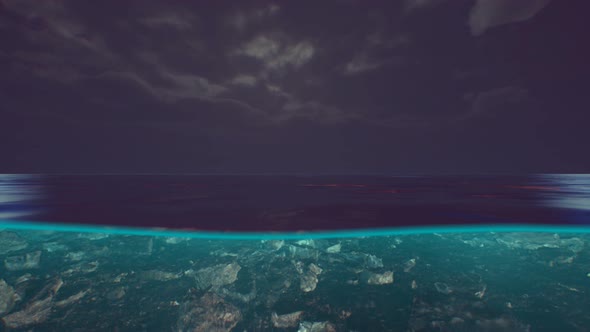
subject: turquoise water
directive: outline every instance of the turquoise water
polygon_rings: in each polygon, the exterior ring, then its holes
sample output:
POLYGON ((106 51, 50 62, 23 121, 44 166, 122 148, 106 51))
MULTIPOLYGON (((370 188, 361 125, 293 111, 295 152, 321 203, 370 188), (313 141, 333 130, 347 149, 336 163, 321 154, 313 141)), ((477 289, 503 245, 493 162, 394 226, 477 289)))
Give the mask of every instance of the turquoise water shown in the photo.
POLYGON ((295 233, 230 234, 218 232, 190 232, 4 221, 0 227, 0 279, 0 316, 6 330, 16 331, 389 331, 585 331, 590 324, 590 297, 590 229, 579 226, 467 226, 295 233))
POLYGON ((372 229, 342 230, 338 231, 288 232, 219 232, 211 231, 205 232, 183 231, 168 229, 150 229, 123 227, 107 227, 96 225, 85 225, 57 224, 44 222, 0 220, 0 227, 7 229, 70 232, 99 233, 118 235, 132 235, 162 237, 179 237, 199 239, 244 240, 301 239, 313 239, 359 237, 371 236, 376 237, 398 235, 408 235, 442 233, 504 232, 532 232, 555 233, 576 233, 581 234, 590 233, 590 226, 564 225, 458 225, 419 227, 403 227, 372 229))

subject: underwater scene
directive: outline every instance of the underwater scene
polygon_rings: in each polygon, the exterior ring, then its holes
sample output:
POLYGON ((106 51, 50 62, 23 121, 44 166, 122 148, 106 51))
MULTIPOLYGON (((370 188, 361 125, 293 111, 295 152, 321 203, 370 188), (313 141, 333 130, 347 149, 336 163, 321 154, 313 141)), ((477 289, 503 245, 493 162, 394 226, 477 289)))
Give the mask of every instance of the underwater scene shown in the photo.
POLYGON ((588 234, 531 233, 506 232, 452 233, 290 240, 245 240, 139 236, 47 231, 4 231, 0 232, 0 256, 3 262, 0 272, 0 317, 6 331, 393 331, 586 331, 590 323, 590 251, 588 234))
POLYGON ((351 178, 342 185, 327 177, 266 177, 264 181, 232 177, 182 176, 184 186, 176 185, 178 177, 72 176, 3 175, 0 197, 0 331, 388 331, 587 331, 590 323, 590 230, 587 226, 588 176, 481 177, 447 178, 351 178), (114 218, 101 223, 97 216, 114 218), (245 220, 234 220, 242 213, 245 220))

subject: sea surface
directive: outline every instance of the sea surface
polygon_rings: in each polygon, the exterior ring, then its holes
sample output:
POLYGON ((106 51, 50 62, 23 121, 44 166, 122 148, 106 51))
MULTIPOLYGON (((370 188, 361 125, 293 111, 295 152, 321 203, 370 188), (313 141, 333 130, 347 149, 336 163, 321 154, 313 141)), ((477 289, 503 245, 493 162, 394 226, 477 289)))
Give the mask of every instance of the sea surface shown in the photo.
POLYGON ((424 226, 514 224, 553 225, 590 224, 590 175, 553 175, 541 174, 522 176, 397 176, 373 175, 93 175, 0 175, 0 219, 38 221, 53 223, 124 226, 147 228, 188 229, 204 231, 257 232, 283 232, 375 229, 424 226))
POLYGON ((263 175, 6 175, 0 175, 0 330, 13 331, 499 331, 589 331, 590 324, 590 177, 586 175, 472 176, 429 176, 263 175))

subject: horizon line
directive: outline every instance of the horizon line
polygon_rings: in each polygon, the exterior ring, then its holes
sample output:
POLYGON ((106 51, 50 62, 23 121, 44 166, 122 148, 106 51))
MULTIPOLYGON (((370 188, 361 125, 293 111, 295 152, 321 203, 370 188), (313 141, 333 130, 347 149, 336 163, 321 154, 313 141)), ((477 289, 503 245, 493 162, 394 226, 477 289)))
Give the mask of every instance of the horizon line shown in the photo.
POLYGON ((455 173, 451 172, 435 173, 397 173, 375 172, 193 172, 106 172, 69 172, 65 173, 59 172, 47 172, 43 173, 33 172, 31 173, 0 173, 0 175, 271 175, 295 175, 299 176, 332 175, 371 175, 394 176, 453 176, 476 175, 483 176, 487 175, 494 176, 514 176, 537 175, 590 175, 590 173, 560 173, 556 172, 526 173, 499 172, 495 173, 489 172, 475 172, 455 173))
POLYGON ((449 234, 472 233, 571 233, 590 234, 590 225, 585 226, 575 225, 548 225, 518 224, 508 225, 498 224, 428 226, 377 228, 332 230, 276 232, 236 232, 230 231, 226 232, 191 229, 182 230, 169 228, 138 228, 107 225, 92 225, 53 223, 33 221, 0 220, 0 232, 7 229, 14 230, 47 231, 78 233, 95 233, 117 235, 150 236, 157 237, 179 237, 201 239, 250 240, 285 239, 309 239, 348 238, 405 235, 437 234, 442 233, 449 234))

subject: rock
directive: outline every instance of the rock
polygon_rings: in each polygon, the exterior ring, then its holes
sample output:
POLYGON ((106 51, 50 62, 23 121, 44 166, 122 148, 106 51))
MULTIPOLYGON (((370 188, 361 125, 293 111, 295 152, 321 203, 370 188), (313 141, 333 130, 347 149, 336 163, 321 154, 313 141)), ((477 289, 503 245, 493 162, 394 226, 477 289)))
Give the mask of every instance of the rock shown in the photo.
POLYGON ((118 300, 124 297, 126 293, 126 287, 118 287, 106 294, 107 299, 112 300, 118 300))
POLYGON ((278 250, 282 248, 284 246, 285 242, 284 240, 269 240, 265 242, 267 246, 274 250, 278 250))
POLYGON ((175 273, 167 272, 156 270, 149 270, 147 271, 143 271, 139 273, 139 277, 145 280, 160 281, 166 281, 178 279, 184 274, 182 273, 175 273))
POLYGON ((211 287, 218 288, 218 287, 231 284, 237 280, 237 275, 241 268, 237 263, 226 264, 221 264, 206 268, 196 271, 195 276, 196 284, 199 289, 205 289, 211 287))
POLYGON ((361 265, 367 268, 373 269, 376 268, 382 268, 383 264, 381 259, 373 255, 363 253, 353 252, 349 253, 341 254, 342 258, 343 258, 347 261, 349 265, 356 266, 361 265))
POLYGON ((295 242, 296 244, 300 246, 304 246, 314 248, 316 247, 316 244, 314 240, 312 239, 306 239, 304 240, 300 240, 295 242))
POLYGON ((55 305, 57 307, 63 307, 78 301, 84 297, 84 296, 90 292, 90 290, 88 289, 84 291, 81 291, 63 300, 56 302, 55 305))
POLYGON ((99 265, 99 261, 93 261, 91 262, 85 262, 79 263, 73 266, 69 269, 61 273, 62 276, 70 276, 76 273, 91 273, 97 270, 99 265))
POLYGON ((552 267, 556 265, 557 264, 569 264, 573 263, 573 262, 576 257, 577 256, 571 256, 567 257, 563 256, 560 256, 555 259, 550 261, 549 264, 550 267, 552 267))
POLYGON ((238 257, 238 255, 237 253, 233 253, 227 252, 224 250, 220 249, 211 252, 210 255, 221 257, 238 257))
POLYGON ((437 291, 443 294, 445 294, 447 295, 453 292, 452 290, 447 284, 439 282, 435 282, 434 285, 437 291))
POLYGON ((230 332, 238 323, 242 319, 242 315, 239 309, 235 306, 226 302, 220 297, 213 293, 207 293, 197 300, 182 304, 180 307, 180 316, 177 325, 177 331, 201 331, 230 332))
POLYGON ((38 268, 40 260, 41 251, 37 251, 29 253, 19 256, 14 256, 6 258, 4 262, 7 270, 12 271, 22 270, 29 269, 38 268))
POLYGON ((115 277, 112 281, 115 283, 119 283, 129 274, 125 272, 124 272, 122 273, 121 273, 115 277))
POLYGON ((291 256, 292 257, 298 259, 310 259, 317 260, 320 252, 318 250, 311 248, 307 248, 290 245, 287 246, 287 247, 291 256))
POLYGON ((153 248, 154 240, 153 238, 149 238, 146 244, 146 249, 144 253, 144 254, 149 255, 151 255, 153 252, 153 248))
POLYGON ((576 237, 568 239, 560 240, 560 247, 563 247, 573 252, 574 253, 578 253, 582 251, 585 245, 584 241, 579 238, 576 237))
POLYGON ((170 244, 177 244, 188 241, 189 239, 190 238, 174 237, 168 237, 165 239, 165 243, 170 244))
POLYGON ((20 300, 20 297, 15 293, 14 289, 10 286, 2 279, 0 279, 0 315, 10 312, 13 308, 16 302, 20 300))
POLYGON ((26 273, 20 277, 15 281, 15 285, 18 285, 22 283, 27 282, 27 281, 37 279, 30 274, 31 273, 26 273))
POLYGON ((79 239, 80 238, 84 238, 93 241, 104 239, 109 237, 109 234, 103 233, 82 233, 78 234, 79 239))
POLYGON ((316 287, 318 282, 317 275, 313 274, 305 274, 301 276, 300 281, 300 289, 304 292, 309 292, 314 291, 316 287))
POLYGON ((338 244, 331 246, 326 249, 326 252, 329 253, 339 253, 341 250, 341 244, 338 244))
POLYGON ((386 271, 386 272, 379 274, 380 273, 365 272, 361 275, 361 279, 367 284, 372 285, 380 285, 389 284, 393 283, 394 279, 392 271, 386 271))
POLYGON ((292 313, 281 315, 277 315, 274 311, 270 317, 274 327, 279 328, 283 328, 296 327, 299 322, 300 318, 303 313, 303 311, 297 311, 292 313))
POLYGON ((86 254, 86 253, 82 251, 77 251, 79 252, 70 252, 64 257, 68 260, 72 262, 75 262, 80 261, 85 258, 86 254))
POLYGON ((10 314, 2 318, 3 321, 6 327, 16 329, 38 324, 45 322, 49 316, 51 310, 53 297, 51 295, 42 300, 36 301, 30 304, 24 309, 20 311, 10 314))
POLYGON ((417 259, 413 258, 404 263, 404 272, 408 273, 409 272, 413 269, 416 264, 416 260, 417 259))
POLYGON ((323 270, 320 267, 313 263, 310 263, 309 268, 310 272, 311 272, 317 275, 321 274, 323 270))
POLYGON ((58 277, 55 280, 54 284, 50 286, 45 286, 49 288, 49 293, 53 295, 56 295, 63 285, 64 283, 62 279, 58 277))
POLYGON ((488 286, 484 285, 482 290, 474 293, 474 297, 475 296, 481 299, 482 298, 484 297, 487 289, 487 287, 488 286))
POLYGON ((336 332, 336 328, 335 327, 332 323, 328 322, 301 322, 299 327, 298 332, 336 332))
POLYGON ((540 233, 507 233, 498 237, 496 241, 501 244, 506 246, 511 249, 516 249, 537 250, 543 248, 561 248, 566 249, 574 253, 578 253, 583 249, 585 244, 584 241, 579 238, 575 237, 567 239, 561 239, 556 233, 555 235, 540 233))
POLYGON ((46 321, 51 312, 54 296, 56 296, 63 284, 63 280, 59 277, 53 279, 53 282, 46 285, 35 295, 32 297, 23 310, 9 314, 2 319, 6 327, 11 328, 21 328, 42 323, 46 321))
POLYGON ((300 276, 300 289, 304 292, 309 292, 314 291, 316 287, 318 282, 317 276, 322 273, 322 269, 315 264, 311 263, 308 268, 308 271, 300 276))
POLYGON ((382 268, 383 266, 382 260, 379 258, 373 255, 366 255, 365 258, 365 263, 368 268, 382 268))
POLYGON ((245 294, 240 293, 231 291, 224 288, 220 288, 216 293, 223 296, 223 297, 227 299, 227 298, 245 303, 248 303, 255 299, 257 294, 256 287, 253 287, 251 291, 249 293, 245 294))
POLYGON ((481 319, 476 321, 476 326, 475 330, 484 332, 489 331, 530 331, 530 325, 522 323, 510 317, 500 317, 493 319, 481 319))
POLYGON ((17 234, 13 232, 7 231, 0 231, 0 255, 6 254, 11 252, 18 251, 24 249, 28 247, 28 243, 17 234))
POLYGON ((46 242, 48 243, 43 243, 42 246, 43 250, 48 251, 46 252, 52 253, 50 252, 64 251, 68 250, 68 247, 66 245, 60 244, 57 242, 46 242))
POLYGON ((462 324, 466 321, 465 320, 459 317, 454 317, 448 322, 452 325, 455 325, 462 324))

